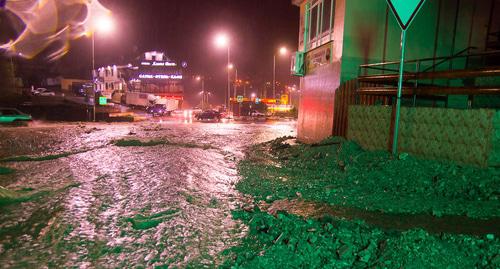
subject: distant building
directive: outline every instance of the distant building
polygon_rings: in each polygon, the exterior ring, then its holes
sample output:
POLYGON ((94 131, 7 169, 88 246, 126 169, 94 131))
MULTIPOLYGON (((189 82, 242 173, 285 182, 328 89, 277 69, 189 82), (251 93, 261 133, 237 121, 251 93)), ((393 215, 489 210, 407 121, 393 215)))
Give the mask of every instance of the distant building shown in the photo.
POLYGON ((178 100, 181 104, 184 99, 183 72, 183 64, 171 60, 162 52, 152 51, 144 53, 137 64, 137 67, 130 78, 131 91, 149 93, 168 99, 173 99, 178 100))
POLYGON ((184 99, 183 74, 183 68, 182 63, 175 62, 166 57, 165 53, 153 51, 144 53, 135 64, 131 64, 119 66, 115 65, 100 68, 94 72, 94 80, 96 84, 96 90, 109 99, 113 99, 116 103, 120 101, 122 95, 128 92, 138 92, 151 94, 166 99, 171 99, 179 101, 179 107, 184 99))
MULTIPOLYGON (((359 91, 359 78, 377 73, 382 74, 398 72, 397 66, 388 68, 389 63, 399 61, 401 31, 388 5, 386 0, 291 0, 292 4, 300 7, 299 48, 291 71, 301 77, 298 128, 298 139, 307 142, 316 142, 334 134, 339 135, 333 131, 337 124, 345 124, 346 113, 340 115, 344 118, 343 122, 335 122, 336 106, 342 106, 336 100, 342 88, 350 87, 359 91), (386 70, 365 68, 361 65, 371 63, 385 63, 386 70)), ((479 70, 487 66, 499 66, 499 54, 483 57, 477 57, 473 55, 500 49, 499 43, 500 21, 500 0, 427 0, 408 31, 406 60, 431 58, 419 63, 408 63, 407 71, 419 73, 426 72, 452 72, 475 69, 479 70)), ((443 94, 430 101, 415 95, 406 97, 405 102, 427 102, 427 106, 440 106, 454 108, 466 108, 479 102, 481 98, 455 94, 443 94)), ((473 89, 482 83, 499 84, 497 78, 487 80, 471 79, 439 80, 425 81, 421 84, 438 88, 447 86, 460 87, 461 91, 473 89)), ((388 106, 394 103, 394 90, 384 96, 388 106)), ((385 81, 383 87, 395 87, 397 80, 385 81)))
POLYGON ((95 74, 96 91, 101 93, 101 95, 106 97, 111 100, 115 94, 121 94, 120 95, 126 91, 127 87, 126 79, 128 70, 133 67, 131 65, 123 66, 118 66, 114 65, 112 66, 102 67, 97 70, 95 74))
POLYGON ((92 93, 92 80, 87 80, 70 78, 66 78, 59 76, 60 77, 49 78, 45 79, 40 86, 44 88, 47 88, 52 90, 59 91, 62 93, 72 95, 86 95, 92 93))

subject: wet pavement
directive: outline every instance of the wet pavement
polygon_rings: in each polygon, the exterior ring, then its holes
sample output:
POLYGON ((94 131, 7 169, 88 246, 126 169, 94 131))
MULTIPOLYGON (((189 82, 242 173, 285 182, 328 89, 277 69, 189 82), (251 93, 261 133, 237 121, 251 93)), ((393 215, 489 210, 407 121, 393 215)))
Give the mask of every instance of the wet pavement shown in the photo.
POLYGON ((44 161, 4 162, 0 166, 16 169, 12 175, 0 175, 0 186, 26 197, 25 202, 0 206, 0 263, 2 267, 77 267, 81 268, 150 267, 166 265, 184 267, 191 264, 212 266, 218 262, 217 253, 236 244, 245 231, 245 227, 231 218, 231 211, 248 199, 237 192, 233 186, 239 179, 236 168, 237 163, 252 144, 263 142, 282 136, 295 135, 295 122, 278 122, 251 124, 217 123, 196 123, 158 120, 154 122, 114 124, 80 124, 34 123, 30 127, 14 128, 0 128, 0 159, 24 155, 37 157, 65 153, 64 157, 44 161), (112 142, 120 139, 158 140, 172 143, 154 146, 118 147, 112 142))

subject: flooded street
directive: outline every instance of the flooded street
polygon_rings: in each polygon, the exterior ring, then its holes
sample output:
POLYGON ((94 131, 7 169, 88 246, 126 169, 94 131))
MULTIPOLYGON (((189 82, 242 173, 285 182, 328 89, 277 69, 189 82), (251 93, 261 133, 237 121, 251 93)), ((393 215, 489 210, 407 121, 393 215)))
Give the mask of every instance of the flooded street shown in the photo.
POLYGON ((0 207, 0 263, 6 268, 29 267, 77 267, 82 268, 139 267, 205 265, 211 267, 217 263, 217 253, 236 244, 245 231, 245 227, 231 218, 231 210, 246 202, 245 198, 235 190, 234 185, 239 179, 236 168, 249 146, 283 136, 295 136, 295 122, 280 122, 256 124, 210 123, 188 123, 168 121, 127 124, 50 124, 36 123, 29 127, 0 129, 0 159, 11 160, 0 165, 15 170, 13 174, 0 176, 0 186, 15 192, 21 202, 11 203, 0 207), (117 146, 117 140, 162 141, 157 145, 117 146), (19 156, 30 156, 30 160, 19 161, 19 156))

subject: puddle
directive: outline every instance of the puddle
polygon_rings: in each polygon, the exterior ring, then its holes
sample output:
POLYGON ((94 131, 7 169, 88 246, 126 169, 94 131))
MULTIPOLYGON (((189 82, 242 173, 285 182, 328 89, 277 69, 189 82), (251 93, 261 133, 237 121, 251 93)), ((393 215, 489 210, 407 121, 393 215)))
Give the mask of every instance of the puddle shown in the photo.
POLYGON ((405 231, 419 228, 435 234, 445 233, 450 234, 460 234, 480 236, 491 234, 500 235, 500 218, 494 218, 487 220, 473 219, 463 216, 446 216, 438 217, 423 214, 411 215, 388 214, 383 212, 369 211, 354 208, 342 207, 300 200, 279 200, 269 204, 263 202, 259 205, 262 209, 274 215, 279 211, 286 211, 293 214, 309 218, 320 218, 326 215, 349 220, 362 220, 369 224, 382 229, 389 230, 405 231))

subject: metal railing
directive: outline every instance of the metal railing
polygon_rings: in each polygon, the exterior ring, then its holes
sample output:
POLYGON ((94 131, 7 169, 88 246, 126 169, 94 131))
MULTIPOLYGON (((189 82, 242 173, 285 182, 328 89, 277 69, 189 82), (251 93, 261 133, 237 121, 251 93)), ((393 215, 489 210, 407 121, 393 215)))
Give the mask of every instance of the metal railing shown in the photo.
MULTIPOLYGON (((488 69, 480 69, 488 66, 484 60, 492 56, 500 56, 500 50, 471 54, 470 52, 476 47, 468 47, 450 56, 431 58, 425 58, 405 61, 405 65, 410 65, 405 69, 404 78, 404 87, 416 89, 421 87, 438 88, 443 88, 450 87, 450 81, 454 79, 461 79, 488 76, 497 76, 500 66, 495 66, 488 69), (447 85, 436 85, 445 81, 447 85), (446 63, 448 63, 444 69, 440 69, 446 63)), ((398 61, 385 62, 360 65, 358 71, 358 81, 378 84, 381 85, 393 85, 397 83, 399 70, 395 67, 401 63, 398 61)), ((416 105, 417 93, 413 94, 413 105, 416 105)), ((360 89, 359 82, 357 88, 360 89)))

